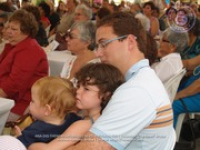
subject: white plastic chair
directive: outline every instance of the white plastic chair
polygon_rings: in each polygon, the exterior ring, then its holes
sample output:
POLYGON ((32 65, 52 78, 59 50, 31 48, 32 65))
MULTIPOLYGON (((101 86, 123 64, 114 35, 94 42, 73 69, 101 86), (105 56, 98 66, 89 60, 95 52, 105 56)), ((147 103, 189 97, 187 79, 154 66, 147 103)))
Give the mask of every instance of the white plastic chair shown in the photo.
POLYGON ((46 34, 48 38, 49 36, 49 34, 51 25, 49 25, 49 26, 45 28, 46 34))
POLYGON ((172 103, 174 99, 176 94, 181 80, 185 74, 186 73, 186 69, 182 69, 182 70, 171 78, 165 83, 164 84, 166 90, 167 90, 169 97, 170 99, 172 103))
POLYGON ((50 43, 54 40, 55 40, 56 36, 56 34, 51 35, 48 39, 49 44, 50 43))
POLYGON ((0 134, 2 134, 2 131, 9 115, 11 109, 13 108, 14 104, 14 100, 4 98, 0 98, 0 134))
POLYGON ((50 71, 50 76, 60 76, 60 74, 62 70, 64 63, 62 62, 51 60, 49 61, 50 71))
POLYGON ((181 113, 178 117, 176 126, 175 131, 176 129, 176 136, 177 136, 176 140, 179 141, 181 129, 182 128, 182 124, 186 114, 185 113, 181 113))
MULTIPOLYGON (((165 87, 168 93, 169 97, 172 103, 176 95, 181 79, 182 79, 186 72, 186 69, 182 69, 179 73, 174 76, 165 83, 164 84, 165 87)), ((176 132, 176 136, 177 136, 176 140, 179 141, 180 133, 183 121, 185 117, 185 113, 183 113, 179 115, 177 122, 176 129, 175 128, 176 132)))
MULTIPOLYGON (((177 141, 179 141, 181 129, 182 129, 182 124, 186 115, 186 113, 181 113, 178 117, 176 128, 177 141)), ((195 116, 196 115, 200 115, 200 113, 198 112, 194 112, 189 114, 191 119, 192 117, 194 120, 195 116)))

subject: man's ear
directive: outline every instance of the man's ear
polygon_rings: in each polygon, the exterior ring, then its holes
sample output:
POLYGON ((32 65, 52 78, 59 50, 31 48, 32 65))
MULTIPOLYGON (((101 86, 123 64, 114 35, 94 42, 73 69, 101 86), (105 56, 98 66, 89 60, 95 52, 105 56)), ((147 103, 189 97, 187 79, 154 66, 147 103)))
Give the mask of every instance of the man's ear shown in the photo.
POLYGON ((128 35, 127 39, 128 37, 128 46, 129 50, 135 49, 135 47, 137 44, 136 40, 134 36, 135 35, 128 35))
POLYGON ((44 107, 44 114, 45 116, 49 116, 51 114, 52 110, 51 106, 48 104, 47 103, 44 107))

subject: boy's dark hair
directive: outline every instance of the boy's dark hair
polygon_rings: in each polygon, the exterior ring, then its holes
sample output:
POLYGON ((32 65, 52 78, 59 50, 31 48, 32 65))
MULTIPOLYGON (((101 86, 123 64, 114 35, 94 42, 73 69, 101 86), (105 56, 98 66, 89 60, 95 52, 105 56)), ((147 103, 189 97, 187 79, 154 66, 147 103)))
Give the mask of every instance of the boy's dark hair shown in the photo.
POLYGON ((107 64, 99 63, 91 63, 93 64, 88 64, 86 65, 78 71, 75 75, 76 79, 78 80, 78 84, 87 85, 95 85, 99 88, 100 92, 99 94, 105 94, 106 96, 102 98, 101 106, 102 110, 104 109, 108 102, 110 98, 113 93, 124 81, 124 77, 122 73, 115 67, 111 65, 107 64), (106 93, 111 93, 108 95, 106 95, 106 93))

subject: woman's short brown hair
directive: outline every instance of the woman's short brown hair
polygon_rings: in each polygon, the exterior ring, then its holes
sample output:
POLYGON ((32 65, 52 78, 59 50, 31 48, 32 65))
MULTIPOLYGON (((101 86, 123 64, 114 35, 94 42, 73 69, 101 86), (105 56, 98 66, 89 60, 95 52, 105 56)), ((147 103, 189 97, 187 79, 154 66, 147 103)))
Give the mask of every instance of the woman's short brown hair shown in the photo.
POLYGON ((25 34, 30 36, 30 37, 34 38, 38 31, 38 24, 34 16, 30 13, 25 10, 21 9, 20 10, 16 10, 11 16, 9 20, 9 22, 16 21, 20 23, 20 28, 21 32, 25 34))

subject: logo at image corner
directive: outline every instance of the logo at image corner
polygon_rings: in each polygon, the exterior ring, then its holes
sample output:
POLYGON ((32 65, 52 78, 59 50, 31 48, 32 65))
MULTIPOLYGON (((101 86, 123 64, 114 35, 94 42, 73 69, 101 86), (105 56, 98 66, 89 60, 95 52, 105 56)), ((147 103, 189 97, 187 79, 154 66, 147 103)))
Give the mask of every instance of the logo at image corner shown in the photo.
POLYGON ((175 31, 178 32, 187 32, 194 26, 196 19, 195 13, 193 11, 190 7, 182 7, 179 9, 173 8, 173 7, 169 9, 168 9, 166 13, 167 17, 167 21, 170 28, 175 31))

